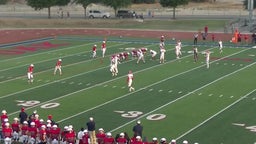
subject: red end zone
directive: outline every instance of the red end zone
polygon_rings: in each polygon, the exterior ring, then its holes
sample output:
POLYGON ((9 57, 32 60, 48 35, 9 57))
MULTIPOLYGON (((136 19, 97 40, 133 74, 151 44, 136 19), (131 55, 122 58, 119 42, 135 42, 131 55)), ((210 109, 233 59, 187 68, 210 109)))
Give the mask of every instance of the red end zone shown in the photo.
POLYGON ((24 54, 28 52, 35 52, 39 50, 46 49, 57 48, 61 46, 65 46, 70 44, 64 43, 66 44, 53 44, 47 41, 45 42, 37 43, 29 45, 23 46, 9 47, 11 48, 5 49, 7 48, 3 49, 0 49, 0 55, 19 55, 24 54))

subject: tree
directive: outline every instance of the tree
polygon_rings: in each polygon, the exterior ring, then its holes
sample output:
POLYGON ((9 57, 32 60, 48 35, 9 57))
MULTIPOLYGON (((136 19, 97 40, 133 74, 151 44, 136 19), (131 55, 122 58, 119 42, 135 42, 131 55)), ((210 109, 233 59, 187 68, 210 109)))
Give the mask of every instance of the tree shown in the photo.
POLYGON ((160 5, 161 3, 162 7, 172 7, 173 9, 173 19, 175 19, 175 11, 177 7, 177 6, 182 5, 188 4, 189 0, 160 0, 160 5))
POLYGON ((7 0, 0 0, 0 5, 3 5, 7 3, 7 0))
POLYGON ((25 0, 27 1, 27 5, 28 5, 35 9, 36 10, 40 10, 44 8, 47 8, 48 10, 48 18, 51 18, 51 7, 54 6, 62 6, 66 5, 71 1, 69 0, 25 0))
POLYGON ((117 10, 121 8, 127 7, 132 4, 132 0, 103 0, 103 2, 104 4, 113 8, 115 12, 115 16, 117 14, 117 10))
POLYGON ((103 0, 75 0, 74 2, 77 4, 81 4, 84 9, 84 15, 86 18, 86 10, 88 6, 92 3, 99 3, 103 0))

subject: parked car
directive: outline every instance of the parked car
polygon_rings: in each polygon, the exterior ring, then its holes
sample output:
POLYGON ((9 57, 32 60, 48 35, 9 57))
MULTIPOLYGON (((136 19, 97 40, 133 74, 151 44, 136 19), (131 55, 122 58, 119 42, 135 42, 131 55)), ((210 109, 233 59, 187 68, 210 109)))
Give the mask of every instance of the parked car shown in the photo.
POLYGON ((138 18, 138 17, 135 11, 127 10, 118 10, 117 13, 116 17, 117 16, 119 18, 138 18))
POLYGON ((90 10, 88 15, 90 19, 91 18, 110 18, 110 13, 109 12, 105 12, 97 10, 90 10))

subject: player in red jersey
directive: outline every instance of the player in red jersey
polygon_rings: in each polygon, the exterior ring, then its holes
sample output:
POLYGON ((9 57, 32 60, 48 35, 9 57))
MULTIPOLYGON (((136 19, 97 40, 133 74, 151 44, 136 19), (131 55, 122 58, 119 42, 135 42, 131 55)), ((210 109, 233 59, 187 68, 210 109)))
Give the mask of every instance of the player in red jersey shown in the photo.
POLYGON ((116 141, 118 144, 127 144, 127 140, 124 136, 126 135, 124 133, 120 133, 120 134, 116 141))
POLYGON ((30 125, 29 129, 28 127, 29 142, 29 143, 33 143, 34 144, 36 141, 38 130, 35 124, 35 122, 31 122, 30 125))
POLYGON ((104 58, 105 57, 106 47, 106 41, 103 41, 101 46, 102 52, 102 57, 104 58))
POLYGON ((128 60, 128 56, 131 54, 128 52, 124 52, 123 55, 125 60, 128 60))
POLYGON ((160 141, 161 144, 167 144, 167 142, 166 138, 161 138, 160 141))
POLYGON ((63 132, 62 130, 60 137, 61 135, 60 141, 61 139, 61 143, 66 143, 66 137, 65 137, 68 132, 68 126, 64 126, 63 132))
POLYGON ((28 122, 26 121, 25 120, 21 126, 21 140, 23 143, 27 143, 28 141, 28 122))
MULTIPOLYGON (((79 141, 79 144, 89 144, 89 138, 90 138, 88 130, 86 130, 88 129, 84 130, 84 135, 82 136, 81 143, 79 141)), ((99 143, 97 144, 101 144, 103 143, 99 143)))
POLYGON ((8 123, 9 119, 8 121, 8 117, 7 119, 6 117, 2 123, 2 129, 5 128, 5 124, 8 123))
POLYGON ((5 127, 2 129, 2 133, 5 144, 11 144, 12 142, 12 136, 13 132, 12 134, 12 128, 11 128, 9 123, 5 123, 5 127))
POLYGON ((103 128, 101 128, 98 130, 98 134, 97 132, 96 136, 98 144, 103 144, 103 140, 106 136, 106 135, 103 128))
POLYGON ((109 131, 106 135, 106 136, 103 140, 103 144, 114 144, 115 143, 115 139, 113 138, 111 133, 109 131))
POLYGON ((140 50, 144 53, 142 54, 146 54, 148 49, 143 47, 144 48, 140 48, 140 50))
POLYGON ((4 123, 4 120, 7 119, 8 119, 7 111, 6 110, 2 110, 1 119, 1 123, 4 123))
POLYGON ((131 55, 132 53, 132 58, 137 58, 138 57, 137 50, 135 48, 133 51, 132 49, 131 55))
POLYGON ((19 139, 19 134, 20 128, 20 124, 18 120, 18 118, 14 118, 13 123, 11 125, 13 132, 13 139, 16 143, 19 139))
POLYGON ((33 74, 34 66, 32 63, 28 68, 27 76, 28 78, 28 83, 33 83, 33 77, 34 79, 33 74))
POLYGON ((131 141, 131 144, 143 144, 141 136, 137 136, 136 135, 135 140, 131 141))
POLYGON ((38 133, 39 135, 39 143, 42 144, 46 144, 47 143, 46 132, 46 126, 44 125, 42 125, 38 133))
POLYGON ((132 71, 130 70, 127 76, 127 81, 128 87, 130 92, 135 90, 136 89, 132 87, 132 83, 134 78, 133 75, 132 71))
POLYGON ((53 125, 51 130, 50 131, 50 140, 52 144, 58 144, 60 139, 60 136, 61 130, 56 124, 54 125, 53 125))
POLYGON ((92 58, 96 58, 97 45, 95 44, 92 48, 92 58))
POLYGON ((68 133, 66 133, 65 138, 67 143, 70 144, 75 144, 76 142, 76 137, 72 129, 70 128, 68 128, 68 133))
POLYGON ((54 75, 56 75, 57 70, 59 70, 59 74, 62 75, 62 71, 61 67, 62 63, 62 59, 58 59, 58 61, 56 63, 54 71, 54 75))

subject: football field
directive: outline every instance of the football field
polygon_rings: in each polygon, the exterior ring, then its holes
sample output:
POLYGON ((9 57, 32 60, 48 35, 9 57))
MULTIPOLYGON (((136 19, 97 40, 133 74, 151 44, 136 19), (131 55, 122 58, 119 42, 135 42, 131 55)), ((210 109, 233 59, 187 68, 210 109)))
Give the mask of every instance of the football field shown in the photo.
POLYGON ((255 112, 256 108, 256 70, 255 59, 256 49, 248 47, 236 47, 224 45, 223 53, 220 53, 216 45, 198 45, 199 55, 199 61, 194 62, 192 50, 193 46, 184 41, 182 49, 182 55, 180 59, 176 59, 174 47, 174 42, 166 43, 165 63, 159 64, 159 40, 128 38, 110 37, 107 41, 106 58, 101 57, 102 37, 62 36, 55 39, 47 39, 36 40, 2 46, 0 50, 0 110, 5 109, 11 119, 18 116, 21 107, 25 107, 27 113, 31 115, 35 109, 40 117, 46 121, 48 115, 53 114, 53 118, 62 128, 67 125, 73 125, 76 131, 83 127, 90 117, 94 117, 97 129, 102 128, 107 132, 112 132, 112 136, 125 131, 132 137, 132 128, 139 119, 144 127, 143 137, 150 142, 154 136, 159 139, 163 137, 168 140, 177 139, 178 144, 187 139, 190 143, 215 144, 236 144, 240 143, 253 144, 256 140, 255 134, 256 130, 255 112), (130 56, 128 60, 123 60, 118 66, 119 72, 117 76, 112 76, 110 70, 110 59, 111 55, 122 52, 129 52, 133 49, 143 48, 152 49, 158 52, 156 60, 152 60, 148 51, 145 55, 146 62, 136 63, 137 59, 130 56), (129 92, 126 80, 129 69, 133 71, 134 77, 133 85, 136 91, 129 92), (27 81, 27 69, 30 64, 34 64, 34 82, 30 85, 27 81), (61 57, 63 74, 53 75, 55 63, 61 57), (204 50, 210 50, 210 69, 206 68, 204 50), (93 59, 91 49, 95 43, 97 47, 97 57, 93 59))

